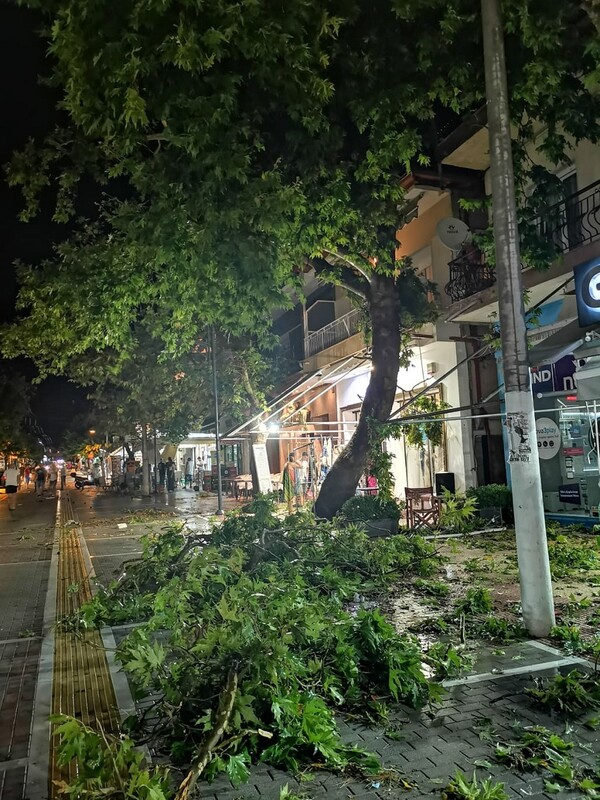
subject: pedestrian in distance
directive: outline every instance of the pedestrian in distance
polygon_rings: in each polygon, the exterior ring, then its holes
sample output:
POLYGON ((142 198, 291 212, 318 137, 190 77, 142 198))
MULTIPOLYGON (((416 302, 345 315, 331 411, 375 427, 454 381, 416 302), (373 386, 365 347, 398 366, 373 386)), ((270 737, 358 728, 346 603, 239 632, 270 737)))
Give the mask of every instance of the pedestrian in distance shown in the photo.
POLYGON ((176 483, 175 464, 170 456, 166 463, 166 472, 167 492, 174 492, 176 487, 176 483))
POLYGON ((24 471, 24 478, 26 489, 27 491, 29 488, 29 486, 31 478, 31 467, 27 466, 24 471))
POLYGON ((36 483, 36 492, 39 502, 42 498, 45 486, 47 474, 45 469, 42 464, 38 464, 35 469, 36 483))
POLYGON ((293 513, 294 500, 298 504, 300 488, 300 483, 298 479, 298 470, 302 470, 302 465, 295 461, 293 453, 290 453, 288 460, 284 466, 282 472, 282 480, 284 501, 287 503, 288 511, 290 515, 293 513))
POLYGON ((192 488, 193 480, 194 465, 192 457, 188 457, 185 467, 185 488, 192 488))
POLYGON ((60 474, 61 486, 60 484, 61 491, 66 489, 66 484, 67 470, 66 465, 63 461, 63 463, 60 470, 60 474))
POLYGON ((9 466, 4 472, 5 482, 5 489, 8 499, 8 507, 10 511, 15 511, 17 502, 17 494, 19 482, 19 470, 17 462, 11 462, 9 466))
POLYGON ((161 459, 158 465, 159 487, 159 492, 164 492, 166 472, 166 465, 161 459))
POLYGON ((205 467, 204 463, 200 457, 197 459, 196 476, 196 480, 197 486, 199 491, 202 491, 204 487, 203 485, 204 483, 205 467))
POLYGON ((48 472, 49 480, 49 488, 52 496, 56 496, 56 491, 58 476, 58 470, 57 466, 55 462, 51 462, 49 468, 48 472))
POLYGON ((102 486, 102 467, 100 462, 97 459, 92 466, 92 477, 95 486, 102 486))
POLYGON ((309 485, 310 465, 308 453, 305 452, 301 454, 300 467, 298 471, 297 476, 299 483, 299 494, 301 505, 306 502, 309 485))

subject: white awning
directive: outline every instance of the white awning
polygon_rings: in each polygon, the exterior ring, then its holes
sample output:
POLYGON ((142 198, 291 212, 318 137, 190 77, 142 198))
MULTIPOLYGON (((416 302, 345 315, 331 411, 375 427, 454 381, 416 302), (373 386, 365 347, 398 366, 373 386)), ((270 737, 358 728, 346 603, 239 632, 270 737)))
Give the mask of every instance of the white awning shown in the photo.
MULTIPOLYGON (((250 429, 261 423, 264 424, 278 416, 288 403, 297 401, 313 389, 317 388, 323 384, 327 384, 326 391, 343 379, 356 369, 358 365, 364 364, 366 350, 339 360, 305 376, 295 382, 274 400, 270 404, 266 412, 260 412, 232 430, 222 435, 220 439, 228 439, 239 434, 243 431, 249 432, 250 429)), ((319 395, 305 402, 301 401, 301 407, 297 411, 307 407, 316 399, 319 395)))
POLYGON ((577 319, 575 319, 560 328, 543 340, 533 346, 529 351, 529 362, 531 367, 552 363, 569 354, 582 345, 584 341, 586 330, 580 327, 577 319))

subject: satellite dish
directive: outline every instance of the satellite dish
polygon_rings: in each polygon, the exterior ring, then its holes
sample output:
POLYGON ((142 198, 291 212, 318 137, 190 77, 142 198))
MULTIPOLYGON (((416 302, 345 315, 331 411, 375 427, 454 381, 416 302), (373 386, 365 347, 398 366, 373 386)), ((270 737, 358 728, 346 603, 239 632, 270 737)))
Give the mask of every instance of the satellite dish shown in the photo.
POLYGON ((436 234, 445 246, 454 251, 460 251, 463 245, 468 239, 470 235, 470 229, 463 221, 457 218, 448 217, 441 220, 436 227, 436 234))

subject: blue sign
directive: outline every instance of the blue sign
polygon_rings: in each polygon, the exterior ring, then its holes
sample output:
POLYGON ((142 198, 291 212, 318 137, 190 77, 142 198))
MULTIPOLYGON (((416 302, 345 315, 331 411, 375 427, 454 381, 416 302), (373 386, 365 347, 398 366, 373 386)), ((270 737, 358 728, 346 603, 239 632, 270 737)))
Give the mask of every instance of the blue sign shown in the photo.
POLYGON ((584 327, 600 323, 600 258, 596 258, 578 265, 574 268, 575 288, 579 326, 584 327))
POLYGON ((576 381, 575 376, 576 370, 576 366, 579 362, 571 355, 567 355, 551 364, 545 364, 532 368, 532 386, 534 395, 555 392, 568 392, 576 390, 576 381))

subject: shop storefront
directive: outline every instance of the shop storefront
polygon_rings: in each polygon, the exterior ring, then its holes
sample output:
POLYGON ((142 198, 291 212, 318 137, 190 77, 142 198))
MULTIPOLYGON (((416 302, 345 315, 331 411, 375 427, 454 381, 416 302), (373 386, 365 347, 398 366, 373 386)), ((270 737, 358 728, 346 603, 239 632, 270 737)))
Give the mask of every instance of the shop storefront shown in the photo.
POLYGON ((597 432, 600 403, 584 403, 575 390, 536 398, 536 427, 544 503, 548 517, 566 522, 597 521, 600 498, 600 475, 597 450, 597 432))
MULTIPOLYGON (((598 456, 600 417, 600 339, 598 321, 600 304, 600 261, 584 263, 575 269, 575 295, 577 319, 563 320, 557 331, 531 349, 532 385, 536 415, 537 444, 546 517, 566 523, 580 523, 589 526, 597 523, 600 503, 600 460, 598 456)), ((507 442, 509 454, 512 442, 507 442)))

